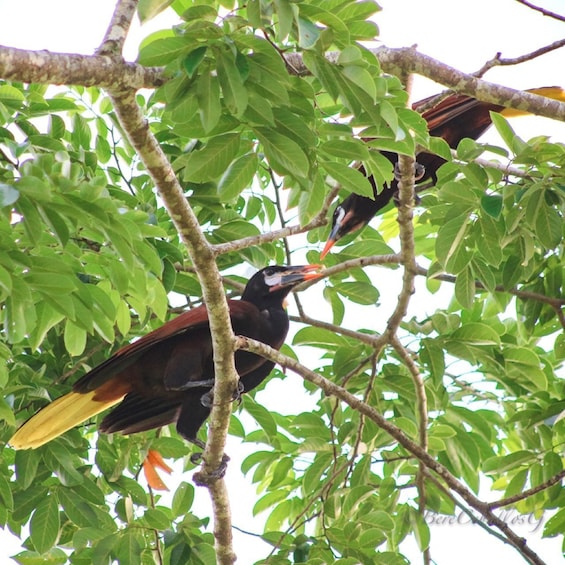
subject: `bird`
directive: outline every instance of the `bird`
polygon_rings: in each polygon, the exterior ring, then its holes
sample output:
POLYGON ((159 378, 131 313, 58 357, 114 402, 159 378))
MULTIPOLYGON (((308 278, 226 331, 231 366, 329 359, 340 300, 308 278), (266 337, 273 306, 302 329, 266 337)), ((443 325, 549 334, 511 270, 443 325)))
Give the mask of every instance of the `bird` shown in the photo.
MULTIPOLYGON (((422 116, 427 122, 430 136, 443 138, 453 150, 463 138, 478 139, 492 124, 491 112, 496 112, 508 117, 527 114, 518 110, 491 103, 480 101, 467 95, 451 94, 436 105, 422 112, 422 116)), ((396 177, 380 191, 372 175, 367 176, 373 188, 373 198, 367 197, 352 193, 334 209, 330 233, 320 256, 322 260, 337 241, 346 235, 358 230, 367 225, 377 212, 386 206, 397 193, 399 181, 396 177)), ((422 152, 417 155, 415 178, 421 187, 425 181, 437 182, 436 173, 440 166, 446 162, 442 157, 430 153, 422 152)), ((565 91, 559 87, 543 87, 528 90, 528 92, 565 102, 565 91)), ((412 107, 415 111, 427 107, 435 95, 414 103, 412 107)), ((382 154, 390 160, 396 171, 398 155, 384 150, 382 154)), ((358 169, 366 176, 364 165, 359 164, 358 169)))
MULTIPOLYGON (((37 448, 90 418, 116 405, 103 419, 99 426, 100 432, 129 434, 145 431, 174 423, 180 436, 203 449, 205 444, 197 438, 197 433, 211 411, 211 394, 214 383, 213 349, 207 307, 202 305, 185 312, 137 340, 123 347, 105 361, 88 372, 75 383, 71 392, 44 407, 21 426, 8 442, 13 449, 37 448)), ((258 340, 276 349, 281 349, 289 328, 289 319, 285 309, 285 300, 292 289, 301 282, 321 278, 320 265, 270 266, 257 271, 249 280, 239 300, 233 299, 227 300, 233 333, 258 340)), ((233 392, 235 397, 256 387, 268 376, 274 366, 273 362, 246 351, 236 351, 235 366, 240 378, 238 390, 233 392)))

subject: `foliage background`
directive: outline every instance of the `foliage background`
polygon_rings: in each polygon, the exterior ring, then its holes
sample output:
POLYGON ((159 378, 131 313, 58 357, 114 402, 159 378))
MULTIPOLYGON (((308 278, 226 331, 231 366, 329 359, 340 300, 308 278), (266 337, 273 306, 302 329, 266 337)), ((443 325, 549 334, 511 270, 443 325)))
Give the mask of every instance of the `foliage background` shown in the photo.
MULTIPOLYGON (((177 271, 176 264, 187 259, 164 212, 158 208, 151 185, 127 144, 115 150, 125 171, 119 169, 112 153, 112 134, 122 137, 107 101, 92 90, 77 89, 68 96, 51 99, 40 86, 26 90, 23 96, 4 88, 5 130, 26 134, 27 141, 5 139, 13 158, 32 150, 37 158, 21 170, 28 180, 17 183, 18 194, 4 188, 4 205, 20 207, 18 212, 34 220, 19 226, 15 242, 13 228, 5 228, 5 255, 16 262, 4 260, 5 321, 9 347, 4 350, 5 358, 10 360, 10 374, 5 373, 7 400, 2 413, 8 423, 4 435, 7 440, 14 424, 13 406, 21 419, 21 406, 32 412, 48 395, 57 396, 66 390, 75 375, 68 370, 79 362, 79 368, 97 363, 110 353, 103 340, 118 346, 122 335, 145 331, 161 323, 167 314, 166 291, 175 289, 197 301, 200 292, 196 278, 189 272, 177 271), (52 374, 66 376, 55 392, 47 388, 52 374), (101 169, 108 171, 105 183, 96 180, 101 169), (126 180, 131 184, 129 193, 120 190, 126 180), (59 112, 46 123, 43 115, 59 112), (131 328, 130 306, 136 314, 131 328), (41 356, 32 353, 41 344, 41 356), (10 395, 20 399, 15 406, 10 395), (17 122, 10 118, 17 111, 17 122)), ((38 500, 42 499, 32 532, 33 548, 46 549, 55 541, 53 524, 68 524, 62 531, 72 542, 88 559, 90 548, 80 548, 81 541, 101 534, 88 529, 100 503, 100 484, 114 492, 111 508, 127 526, 98 546, 125 560, 147 541, 138 526, 160 530, 186 505, 191 486, 181 488, 171 513, 161 508, 144 510, 148 502, 146 493, 128 479, 119 476, 122 467, 128 467, 130 475, 138 469, 140 456, 153 438, 99 440, 94 476, 101 470, 107 478, 94 481, 75 470, 91 471, 77 462, 77 454, 86 455, 85 442, 78 431, 45 448, 45 452, 17 454, 16 470, 20 470, 13 485, 20 513, 34 509, 38 500), (66 488, 82 495, 81 505, 65 496, 66 488), (64 508, 58 523, 56 501, 64 508)), ((519 313, 525 317, 505 328, 493 318, 508 305, 504 294, 471 305, 470 276, 466 276, 467 285, 456 286, 457 300, 446 312, 404 327, 412 345, 419 343, 425 360, 422 370, 431 385, 437 386, 443 372, 437 342, 462 358, 479 362, 480 368, 496 374, 503 356, 506 368, 513 368, 512 380, 498 382, 511 393, 506 411, 516 404, 516 397, 536 413, 524 412, 529 418, 538 419, 559 411, 562 392, 550 369, 560 363, 560 350, 529 353, 515 345, 529 345, 529 335, 536 320, 539 334, 553 335, 560 329, 550 309, 535 303, 519 313), (458 313, 472 335, 478 344, 452 334, 461 329, 458 313), (425 334, 433 323, 442 336, 425 334), (480 323, 486 312, 490 313, 489 329, 480 323), (509 351, 521 357, 505 358, 509 351)), ((491 269, 496 281, 510 288, 525 280, 538 285, 535 291, 558 297, 561 286, 560 249, 561 237, 556 220, 560 204, 559 179, 555 180, 556 171, 543 166, 549 157, 559 163, 562 149, 538 140, 535 153, 529 146, 518 144, 520 159, 541 171, 547 181, 538 181, 535 190, 553 195, 530 206, 526 221, 498 256, 499 233, 493 233, 493 245, 481 246, 486 224, 498 213, 511 213, 513 200, 502 201, 491 194, 493 209, 481 195, 487 181, 497 180, 497 172, 489 171, 490 178, 474 165, 466 165, 463 171, 467 197, 461 202, 461 186, 447 185, 439 197, 428 195, 424 202, 429 224, 421 223, 416 230, 417 254, 419 258, 434 251, 428 239, 435 222, 442 222, 447 208, 457 217, 470 212, 470 237, 467 241, 476 261, 485 253, 497 253, 486 262, 502 269, 491 269), (515 267, 503 267, 527 245, 532 233, 547 237, 541 244, 556 251, 549 258, 533 255, 535 269, 527 273, 515 267), (544 272, 543 288, 539 287, 536 268, 544 272), (481 210, 484 216, 477 220, 471 211, 481 210)), ((488 460, 505 495, 521 489, 521 481, 542 482, 560 470, 559 451, 558 427, 538 426, 533 432, 530 419, 508 440, 495 441, 490 430, 466 411, 465 425, 454 410, 457 423, 437 421, 435 427, 440 431, 432 450, 457 475, 462 475, 470 486, 476 485, 478 461, 488 460), (509 450, 519 453, 523 459, 499 459, 509 450), (455 455, 459 449, 470 455, 464 462, 455 455), (490 447, 481 442, 481 434, 494 442, 490 447), (461 430, 474 430, 475 435, 461 436, 461 430), (531 462, 537 458, 541 462, 531 472, 531 462), (481 458, 474 450, 482 448, 481 458), (448 455, 448 444, 454 442, 448 455)), ((201 185, 209 178, 184 178, 185 182, 198 182, 198 195, 190 199, 213 242, 231 240, 259 232, 245 221, 256 215, 249 202, 269 221, 276 217, 276 199, 272 191, 268 199, 258 190, 244 203, 225 192, 223 201, 215 196, 216 187, 201 185)), ((254 476, 272 493, 266 500, 277 505, 278 515, 286 517, 299 510, 277 502, 294 484, 287 475, 294 452, 290 450, 283 459, 278 453, 271 466, 266 455, 254 476)), ((374 308, 378 291, 361 271, 353 271, 354 280, 333 279, 324 292, 333 304, 334 322, 339 322, 341 300, 371 302, 365 307, 374 308)), ((304 330, 295 341, 328 349, 335 360, 321 371, 336 380, 351 367, 350 344, 316 330, 304 330)), ((183 135, 182 122, 177 122, 169 131, 157 105, 145 112, 155 112, 160 121, 154 123, 170 156, 180 158, 179 165, 192 170, 195 163, 182 154, 188 141, 183 135)), ((220 267, 226 270, 243 259, 258 266, 269 260, 284 261, 284 248, 278 243, 267 243, 259 249, 237 251, 220 257, 220 267)), ((402 385, 401 398, 412 398, 411 385, 393 353, 378 368, 388 380, 375 388, 384 395, 402 385)), ((196 522, 184 520, 180 538, 168 539, 168 552, 189 544, 193 559, 206 559, 210 539, 196 534, 196 522)), ((247 435, 246 439, 280 447, 281 435, 274 432, 272 419, 248 399, 244 405, 264 429, 247 435)), ((304 433, 327 441, 327 427, 320 418, 305 416, 292 423, 276 416, 279 429, 304 433)), ((374 230, 366 230, 357 242, 338 258, 329 258, 328 263, 386 249, 374 230)), ((392 410, 393 420, 412 436, 416 419, 406 402, 388 398, 387 410, 392 410)), ((297 194, 303 219, 308 219, 321 204, 322 198, 297 194)), ((157 442, 165 454, 178 457, 186 454, 186 448, 173 438, 162 438, 157 442)), ((529 500, 525 509, 559 503, 556 488, 529 500)), ((395 210, 390 210, 385 217, 381 232, 387 241, 395 236, 395 210)), ((357 478, 360 487, 367 479, 366 457, 356 458, 357 478)), ((466 256, 448 253, 442 259, 452 262, 447 270, 460 275, 458 259, 465 263, 466 256)), ((222 148, 237 152, 249 149, 244 140, 234 151, 235 137, 222 138, 222 148)), ((507 433, 506 425, 492 410, 480 413, 507 433)), ((351 391, 362 391, 371 372, 349 383, 351 391)), ((379 442, 379 433, 366 424, 364 440, 379 442)), ((316 250, 325 233, 316 231, 309 236, 309 244, 316 250)), ((409 463, 392 465, 391 473, 413 473, 409 463)), ((465 145, 459 154, 467 159, 478 153, 474 145, 465 145)), ((289 172, 279 160, 288 153, 268 155, 282 172, 289 172)), ((355 443, 353 432, 338 425, 335 415, 336 429, 355 443)), ((386 508, 384 513, 400 521, 399 508, 386 508)), ((358 416, 344 408, 343 422, 355 421, 358 416)), ((356 342, 353 360, 367 350, 356 342)), ((324 401, 327 418, 334 408, 328 399, 324 401)), ((484 402, 482 389, 476 399, 482 407, 491 405, 484 402)), ((464 390, 449 389, 449 395, 464 396, 464 390)), ((380 535, 369 529, 370 544, 380 535)), ((386 271, 379 267, 375 287, 386 271)), ((508 140, 512 134, 501 124, 501 130, 508 140)), ((242 435, 235 419, 231 430, 242 435)), ((442 400, 432 387, 432 400, 442 400)), ((287 180, 288 184, 300 184, 300 178, 287 180)), ((301 142, 312 141, 305 131, 301 142)), ((6 449, 6 465, 13 464, 6 449)), ((328 449, 318 445, 322 457, 328 449)), ((4 179, 10 181, 10 166, 4 179)), ((265 187, 271 176, 264 174, 265 187)), ((276 124, 284 130, 284 119, 276 124)), ((377 323, 371 330, 382 331, 377 323)), ((106 520, 108 531, 114 527, 106 520)), ((387 531, 385 522, 378 527, 387 531)), ((308 257, 316 259, 315 250, 308 257)))

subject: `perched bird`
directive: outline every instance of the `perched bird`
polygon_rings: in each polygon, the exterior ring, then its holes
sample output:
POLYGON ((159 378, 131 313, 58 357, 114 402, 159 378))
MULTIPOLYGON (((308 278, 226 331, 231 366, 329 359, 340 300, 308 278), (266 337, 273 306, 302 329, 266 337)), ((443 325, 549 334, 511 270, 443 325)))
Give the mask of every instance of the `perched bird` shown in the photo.
MULTIPOLYGON (((195 437, 211 411, 210 396, 214 382, 213 348, 206 305, 202 305, 184 313, 134 342, 122 348, 107 360, 87 373, 74 384, 73 391, 49 404, 24 423, 9 442, 14 449, 37 448, 91 417, 119 403, 117 407, 105 416, 100 425, 100 431, 107 433, 119 432, 129 434, 176 423, 176 429, 183 438, 202 447, 203 443, 195 437)), ((283 303, 292 288, 304 281, 321 277, 318 265, 301 266, 271 266, 258 271, 248 282, 240 300, 227 300, 234 333, 253 338, 279 350, 282 345, 289 329, 289 320, 283 303)), ((272 370, 274 363, 249 352, 238 350, 235 354, 235 365, 240 378, 240 388, 235 394, 249 391, 260 384, 272 370)))
MULTIPOLYGON (((421 113, 428 125, 428 129, 431 136, 443 138, 453 150, 463 138, 478 139, 492 124, 490 112, 497 112, 505 116, 525 115, 525 112, 478 100, 465 95, 454 94, 445 98, 439 104, 421 113)), ((333 214, 331 230, 321 255, 322 259, 339 239, 367 225, 377 212, 386 206, 398 191, 398 182, 396 178, 379 192, 373 177, 368 176, 373 188, 374 198, 369 198, 353 193, 337 206, 333 214)), ((422 152, 417 155, 416 182, 421 183, 430 179, 434 184, 437 180, 436 173, 440 166, 445 163, 444 159, 434 154, 422 152)), ((559 100, 565 101, 565 91, 559 87, 544 87, 530 90, 528 92, 559 100)), ((432 97, 413 103, 413 109, 417 111, 426 106, 432 97)), ((398 154, 383 151, 383 155, 387 157, 396 168, 398 154)), ((365 170, 362 165, 358 169, 365 174, 365 170)))

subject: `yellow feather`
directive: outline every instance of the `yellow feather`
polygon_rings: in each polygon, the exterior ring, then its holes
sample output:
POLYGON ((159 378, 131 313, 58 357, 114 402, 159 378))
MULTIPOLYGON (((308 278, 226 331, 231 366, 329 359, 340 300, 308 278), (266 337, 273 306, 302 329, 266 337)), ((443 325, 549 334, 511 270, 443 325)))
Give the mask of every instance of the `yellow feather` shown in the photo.
MULTIPOLYGON (((554 86, 550 87, 542 87, 538 88, 528 89, 527 92, 535 94, 556 100, 565 101, 565 91, 561 87, 554 86)), ((512 108, 505 108, 499 113, 507 117, 510 117, 527 115, 530 113, 512 108)))
POLYGON ((86 393, 80 393, 72 392, 56 400, 42 409, 21 426, 8 443, 15 449, 34 449, 44 444, 91 417, 120 402, 123 397, 102 401, 97 401, 93 399, 97 391, 93 391, 86 393))

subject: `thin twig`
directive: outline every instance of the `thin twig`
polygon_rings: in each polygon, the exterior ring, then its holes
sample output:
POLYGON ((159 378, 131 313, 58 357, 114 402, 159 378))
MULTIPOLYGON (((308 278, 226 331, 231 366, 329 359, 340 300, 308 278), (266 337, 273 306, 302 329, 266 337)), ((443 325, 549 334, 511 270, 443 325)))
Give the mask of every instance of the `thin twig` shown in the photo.
POLYGON ((471 74, 480 78, 490 69, 497 66, 511 66, 520 64, 534 59, 564 46, 565 44, 565 38, 554 42, 549 45, 537 49, 530 53, 513 58, 502 58, 500 52, 496 54, 493 58, 488 61, 477 71, 471 74))
POLYGON ((565 476, 565 470, 564 469, 546 481, 538 485, 520 493, 488 504, 489 508, 493 509, 509 505, 519 501, 525 499, 554 485, 561 481, 565 476))
POLYGON ((543 561, 527 544, 527 540, 519 536, 500 518, 491 511, 487 503, 480 500, 447 469, 418 444, 411 439, 399 428, 387 420, 381 413, 338 385, 308 369, 293 359, 262 343, 243 336, 236 336, 236 346, 240 349, 250 351, 275 362, 282 366, 292 370, 306 380, 321 388, 326 394, 335 396, 371 420, 387 433, 428 468, 442 478, 451 489, 459 494, 467 504, 484 516, 488 523, 498 528, 508 539, 514 548, 529 562, 536 565, 544 565, 543 561))
POLYGON ((565 21, 565 16, 556 13, 541 7, 537 6, 533 4, 527 0, 516 0, 517 2, 534 10, 539 12, 544 15, 560 21, 565 21))

